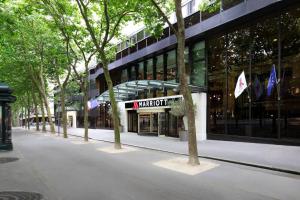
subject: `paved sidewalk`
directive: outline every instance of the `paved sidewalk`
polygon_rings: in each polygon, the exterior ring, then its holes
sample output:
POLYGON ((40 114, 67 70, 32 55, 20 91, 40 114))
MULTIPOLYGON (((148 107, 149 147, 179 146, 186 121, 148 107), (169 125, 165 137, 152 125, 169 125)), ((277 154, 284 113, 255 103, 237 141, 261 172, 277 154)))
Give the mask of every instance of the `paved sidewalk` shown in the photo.
MULTIPOLYGON (((289 171, 295 173, 300 174, 300 147, 294 146, 277 145, 239 142, 208 140, 204 141, 198 142, 198 146, 199 156, 235 162, 278 170, 289 171)), ((183 142, 176 138, 166 137, 144 136, 140 136, 135 133, 121 133, 121 140, 122 144, 157 150, 187 155, 188 153, 188 147, 187 142, 183 142)), ((89 129, 89 137, 92 139, 110 142, 114 142, 114 135, 112 130, 98 129, 89 129)), ((84 128, 68 128, 68 134, 83 137, 84 132, 84 128)), ((56 126, 56 131, 58 130, 56 126)))

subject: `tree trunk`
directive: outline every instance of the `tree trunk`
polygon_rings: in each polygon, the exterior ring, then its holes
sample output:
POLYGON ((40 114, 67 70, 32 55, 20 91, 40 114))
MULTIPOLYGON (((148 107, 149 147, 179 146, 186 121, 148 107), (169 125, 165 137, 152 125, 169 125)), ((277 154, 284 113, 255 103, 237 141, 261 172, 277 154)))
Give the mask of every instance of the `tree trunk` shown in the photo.
POLYGON ((22 119, 21 124, 22 128, 26 126, 24 126, 25 122, 24 124, 25 121, 25 118, 24 118, 25 114, 23 109, 24 109, 23 105, 21 108, 22 112, 22 119), (23 121, 24 120, 24 123, 23 121))
POLYGON ((113 116, 114 130, 114 135, 115 145, 115 149, 121 149, 120 132, 119 126, 120 124, 119 114, 117 104, 114 93, 112 80, 111 79, 108 68, 108 63, 105 54, 101 52, 100 54, 103 66, 103 69, 105 77, 106 82, 108 87, 110 100, 113 113, 112 118, 113 116))
POLYGON ((84 140, 87 141, 88 141, 88 130, 89 126, 88 117, 88 104, 87 106, 88 100, 88 96, 89 98, 88 91, 88 79, 87 76, 84 80, 83 89, 84 99, 83 97, 84 111, 84 140))
POLYGON ((177 49, 177 62, 179 71, 180 79, 180 89, 182 94, 184 98, 185 106, 187 112, 188 122, 188 126, 189 138, 188 143, 189 155, 189 159, 188 163, 191 165, 199 165, 200 163, 199 164, 197 145, 196 135, 195 120, 194 106, 192 97, 191 92, 188 86, 187 79, 188 74, 187 74, 184 61, 185 38, 185 33, 184 20, 182 16, 182 13, 181 0, 174 0, 175 2, 176 14, 178 27, 178 31, 176 35, 178 44, 177 49))
POLYGON ((26 107, 24 107, 24 128, 27 129, 27 114, 26 107))
POLYGON ((43 98, 46 109, 47 115, 48 115, 48 119, 50 127, 50 130, 52 134, 55 134, 55 130, 53 120, 52 122, 52 117, 49 105, 49 103, 46 93, 45 85, 43 76, 44 75, 40 74, 40 78, 41 84, 40 90, 42 98, 43 98))
POLYGON ((61 87, 60 90, 61 88, 60 96, 61 94, 61 108, 62 116, 63 132, 63 137, 65 138, 69 137, 67 135, 67 113, 65 107, 65 88, 61 87))
POLYGON ((39 94, 40 100, 40 106, 42 114, 42 132, 46 132, 46 122, 45 117, 44 104, 42 99, 40 95, 39 94))
POLYGON ((30 130, 30 107, 31 109, 30 101, 30 97, 28 91, 27 94, 27 119, 28 117, 27 124, 28 130, 30 130))
POLYGON ((38 105, 36 97, 36 93, 35 95, 34 90, 32 93, 33 101, 35 109, 35 115, 36 127, 36 131, 37 131, 41 130, 39 128, 39 124, 38 109, 38 105))
POLYGON ((28 118, 27 123, 27 127, 29 131, 30 129, 30 105, 28 105, 27 110, 27 120, 28 118))
POLYGON ((55 130, 54 125, 52 119, 51 111, 50 109, 48 100, 46 94, 44 94, 46 93, 42 94, 44 102, 46 109, 47 114, 50 127, 50 130, 52 134, 55 134, 55 130))

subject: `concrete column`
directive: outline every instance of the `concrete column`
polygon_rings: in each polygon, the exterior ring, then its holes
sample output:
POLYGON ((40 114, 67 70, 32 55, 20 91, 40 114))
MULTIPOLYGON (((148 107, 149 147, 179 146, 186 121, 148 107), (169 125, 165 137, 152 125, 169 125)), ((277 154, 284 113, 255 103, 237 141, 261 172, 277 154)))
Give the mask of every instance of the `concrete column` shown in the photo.
POLYGON ((128 114, 126 110, 125 109, 125 103, 123 102, 118 102, 118 107, 120 114, 120 123, 122 127, 123 125, 123 132, 128 132, 128 114))
POLYGON ((195 111, 195 120, 197 139, 199 141, 206 140, 207 138, 206 122, 207 118, 207 94, 205 93, 193 93, 192 95, 193 101, 196 106, 195 111))
POLYGON ((77 112, 75 111, 67 111, 67 119, 69 119, 69 116, 73 116, 72 117, 73 122, 72 120, 73 125, 73 128, 77 128, 77 121, 76 116, 77 118, 77 112))

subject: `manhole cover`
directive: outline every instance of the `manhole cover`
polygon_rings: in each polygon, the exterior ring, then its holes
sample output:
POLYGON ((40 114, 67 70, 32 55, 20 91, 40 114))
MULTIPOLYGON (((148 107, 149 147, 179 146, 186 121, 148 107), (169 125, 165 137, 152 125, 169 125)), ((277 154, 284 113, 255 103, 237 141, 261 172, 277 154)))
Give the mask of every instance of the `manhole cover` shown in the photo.
POLYGON ((19 160, 19 158, 13 157, 0 157, 0 164, 2 164, 12 162, 19 160))
POLYGON ((43 196, 42 195, 38 193, 26 192, 9 191, 3 191, 5 192, 0 192, 0 200, 42 200, 43 198, 43 196))

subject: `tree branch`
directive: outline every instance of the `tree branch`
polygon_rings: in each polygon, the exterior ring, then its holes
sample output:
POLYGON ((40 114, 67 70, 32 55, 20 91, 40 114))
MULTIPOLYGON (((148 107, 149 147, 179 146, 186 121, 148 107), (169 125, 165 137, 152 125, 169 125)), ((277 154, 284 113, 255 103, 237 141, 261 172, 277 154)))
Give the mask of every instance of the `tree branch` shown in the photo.
POLYGON ((164 20, 173 31, 174 31, 175 35, 179 34, 178 33, 178 32, 175 28, 173 24, 171 23, 166 15, 162 10, 158 4, 155 0, 150 0, 152 3, 156 8, 160 14, 163 18, 164 20))

